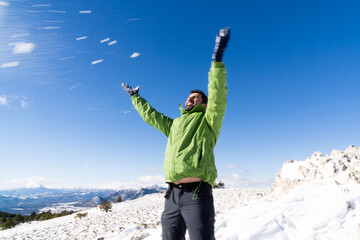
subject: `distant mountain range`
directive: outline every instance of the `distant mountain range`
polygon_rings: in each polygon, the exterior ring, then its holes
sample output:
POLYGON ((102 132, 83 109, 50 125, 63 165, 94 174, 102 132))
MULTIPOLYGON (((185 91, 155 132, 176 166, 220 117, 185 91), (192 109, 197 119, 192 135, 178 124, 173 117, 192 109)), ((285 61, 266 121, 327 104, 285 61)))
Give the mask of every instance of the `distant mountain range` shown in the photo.
POLYGON ((12 213, 26 215, 34 212, 38 213, 44 211, 50 210, 53 212, 59 212, 63 210, 71 210, 75 211, 96 206, 100 204, 105 200, 109 200, 115 202, 120 195, 122 201, 131 200, 149 194, 161 192, 166 190, 165 188, 154 185, 154 186, 145 188, 113 190, 105 189, 50 189, 43 186, 36 188, 22 188, 10 190, 0 190, 0 211, 12 213))

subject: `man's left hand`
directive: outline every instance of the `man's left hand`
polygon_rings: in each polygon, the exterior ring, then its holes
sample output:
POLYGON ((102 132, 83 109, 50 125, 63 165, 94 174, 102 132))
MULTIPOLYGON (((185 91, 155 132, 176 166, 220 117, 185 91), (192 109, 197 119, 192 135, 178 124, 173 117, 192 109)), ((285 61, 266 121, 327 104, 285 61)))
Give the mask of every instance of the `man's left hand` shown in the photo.
POLYGON ((224 29, 220 29, 219 34, 217 34, 216 38, 216 42, 212 58, 215 62, 219 62, 222 61, 223 55, 224 52, 230 37, 230 27, 224 29))

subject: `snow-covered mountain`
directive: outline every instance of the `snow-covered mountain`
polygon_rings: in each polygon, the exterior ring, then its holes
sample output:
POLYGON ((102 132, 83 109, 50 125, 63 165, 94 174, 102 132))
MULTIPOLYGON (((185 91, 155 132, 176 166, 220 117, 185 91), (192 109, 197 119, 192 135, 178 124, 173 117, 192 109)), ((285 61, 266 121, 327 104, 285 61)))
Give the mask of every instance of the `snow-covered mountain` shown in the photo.
POLYGON ((39 187, 31 188, 21 188, 6 190, 0 190, 0 195, 6 196, 10 196, 14 198, 34 198, 43 196, 47 196, 52 195, 52 196, 63 193, 63 190, 55 189, 50 189, 40 185, 39 187))
MULTIPOLYGON (((58 205, 63 205, 69 203, 76 204, 80 204, 85 201, 87 201, 97 196, 103 197, 115 191, 106 189, 105 190, 93 189, 51 189, 41 186, 37 188, 25 188, 9 190, 4 190, 0 191, 0 211, 12 213, 29 214, 33 212, 39 213, 42 209, 48 207, 54 207, 58 205)), ((77 210, 75 209, 69 207, 69 210, 77 210)))
POLYGON ((53 212, 59 212, 65 210, 69 210, 78 211, 101 204, 102 201, 109 200, 115 202, 120 195, 123 201, 136 198, 147 194, 160 192, 166 189, 155 185, 154 186, 146 188, 113 190, 107 189, 51 189, 41 186, 37 188, 25 188, 0 191, 0 211, 12 213, 29 214, 32 212, 38 212, 51 210, 53 212))
MULTIPOLYGON (((273 189, 249 189, 227 188, 214 190, 214 197, 216 213, 215 236, 217 240, 279 240, 311 240, 316 239, 323 240, 360 240, 360 185, 358 180, 360 147, 351 146, 343 151, 335 150, 325 156, 318 151, 304 161, 287 161, 278 173, 273 189)), ((161 226, 160 219, 164 201, 163 193, 154 193, 132 200, 114 204, 111 212, 106 213, 98 208, 85 209, 86 216, 79 218, 75 214, 56 219, 40 222, 26 223, 12 229, 0 231, 0 239, 91 239, 124 240, 136 239, 153 240, 161 239, 161 226)))
POLYGON ((115 203, 120 196, 122 201, 131 200, 150 194, 162 192, 166 190, 166 188, 158 186, 159 185, 155 185, 151 187, 133 189, 129 188, 130 189, 124 189, 113 192, 104 197, 101 197, 97 196, 88 201, 77 204, 77 206, 82 207, 93 207, 101 204, 103 201, 108 200, 115 203))

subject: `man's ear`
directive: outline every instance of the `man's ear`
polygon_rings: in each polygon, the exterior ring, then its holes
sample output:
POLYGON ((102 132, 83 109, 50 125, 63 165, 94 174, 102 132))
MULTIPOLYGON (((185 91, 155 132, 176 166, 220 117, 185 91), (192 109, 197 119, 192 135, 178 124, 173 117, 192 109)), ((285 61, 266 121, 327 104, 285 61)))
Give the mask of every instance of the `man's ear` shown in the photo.
POLYGON ((200 104, 203 105, 206 109, 207 105, 207 104, 203 103, 204 104, 200 104))

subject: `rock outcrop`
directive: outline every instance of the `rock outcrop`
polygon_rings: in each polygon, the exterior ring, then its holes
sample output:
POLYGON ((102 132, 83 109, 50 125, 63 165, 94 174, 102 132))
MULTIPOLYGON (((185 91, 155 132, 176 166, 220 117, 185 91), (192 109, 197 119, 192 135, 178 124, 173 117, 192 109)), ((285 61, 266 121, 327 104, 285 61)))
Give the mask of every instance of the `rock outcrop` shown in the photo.
POLYGON ((299 161, 289 160, 283 164, 282 169, 277 173, 272 193, 283 194, 288 192, 297 185, 303 182, 333 182, 340 185, 352 182, 360 184, 360 147, 356 147, 351 144, 345 151, 335 150, 325 156, 321 152, 316 152, 309 158, 304 161, 299 161))

